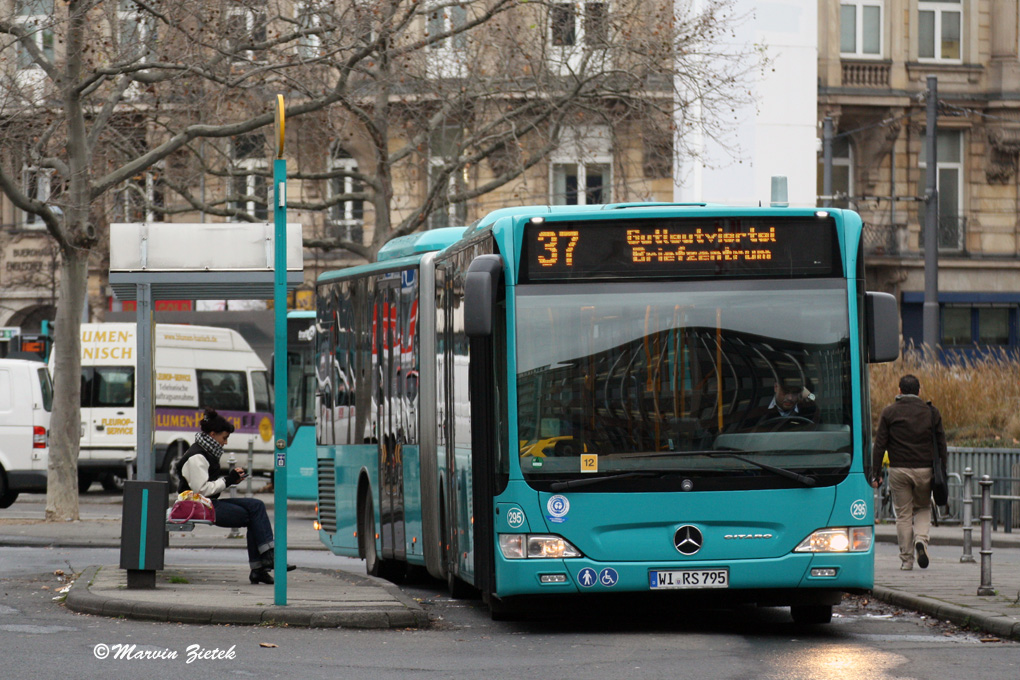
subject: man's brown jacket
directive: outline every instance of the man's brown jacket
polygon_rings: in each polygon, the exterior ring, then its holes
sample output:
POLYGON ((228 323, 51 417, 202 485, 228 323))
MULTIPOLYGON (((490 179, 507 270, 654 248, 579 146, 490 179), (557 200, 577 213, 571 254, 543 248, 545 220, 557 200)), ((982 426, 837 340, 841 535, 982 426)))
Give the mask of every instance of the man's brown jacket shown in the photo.
POLYGON ((900 395, 896 396, 896 401, 883 409, 873 444, 873 458, 875 475, 880 473, 884 452, 888 451, 890 467, 917 468, 930 468, 933 464, 932 437, 932 419, 933 415, 938 446, 944 469, 947 463, 947 445, 941 415, 937 409, 931 407, 917 395, 900 395))

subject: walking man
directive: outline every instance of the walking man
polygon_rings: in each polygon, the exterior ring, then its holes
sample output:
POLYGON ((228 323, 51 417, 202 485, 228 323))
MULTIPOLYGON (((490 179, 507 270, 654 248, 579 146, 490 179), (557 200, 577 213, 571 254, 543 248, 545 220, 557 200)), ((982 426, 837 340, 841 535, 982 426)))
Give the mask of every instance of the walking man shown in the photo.
POLYGON ((947 445, 940 412, 919 397, 920 383, 914 375, 906 374, 899 380, 899 392, 894 403, 883 409, 873 444, 873 486, 877 488, 882 482, 882 458, 887 450, 889 458, 889 486, 896 515, 897 534, 902 570, 912 570, 915 554, 918 566, 923 569, 929 566, 928 544, 931 521, 931 488, 933 461, 933 428, 943 466, 947 463, 947 445))

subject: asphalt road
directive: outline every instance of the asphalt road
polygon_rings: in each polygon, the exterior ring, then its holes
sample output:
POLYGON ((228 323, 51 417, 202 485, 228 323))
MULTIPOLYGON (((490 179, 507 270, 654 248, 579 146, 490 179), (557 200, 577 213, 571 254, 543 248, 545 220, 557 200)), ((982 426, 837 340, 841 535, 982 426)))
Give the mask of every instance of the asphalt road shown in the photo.
MULTIPOLYGON (((88 564, 112 562, 117 550, 6 548, 0 551, 0 675, 6 678, 105 678, 126 673, 135 678, 162 678, 188 673, 219 677, 288 678, 606 678, 741 678, 825 680, 960 677, 977 674, 983 680, 1020 678, 1020 644, 985 639, 956 627, 862 599, 850 599, 838 608, 832 625, 813 627, 795 626, 786 609, 680 610, 651 598, 591 604, 583 608, 562 608, 552 615, 514 622, 492 622, 480 600, 451 600, 436 583, 403 584, 404 591, 425 603, 433 622, 428 630, 367 631, 160 624, 75 614, 53 601, 61 584, 57 569, 67 573, 88 564), (216 658, 195 658, 189 663, 189 651, 216 658)), ((335 558, 321 551, 294 551, 294 562, 361 570, 360 561, 335 558)), ((173 550, 167 561, 182 564, 208 559, 207 551, 173 550)))
MULTIPOLYGON (((0 678, 107 678, 127 673, 134 678, 180 677, 180 673, 216 677, 289 678, 539 678, 543 680, 617 678, 704 678, 820 680, 865 680, 979 677, 983 680, 1020 679, 1020 644, 986 637, 863 598, 848 599, 838 607, 830 626, 804 627, 793 624, 786 609, 703 610, 681 608, 654 597, 563 604, 554 612, 514 622, 493 622, 480 600, 451 600, 436 582, 405 583, 400 587, 427 607, 433 624, 426 630, 365 631, 330 629, 162 624, 75 614, 54 601, 65 576, 92 564, 117 564, 118 549, 74 548, 1 548, 0 553, 0 678)), ((291 551, 288 560, 302 566, 363 571, 362 561, 336 557, 325 551, 291 551)), ((119 496, 94 492, 82 497, 82 516, 120 518, 119 496)), ((210 560, 209 550, 172 549, 167 554, 167 564, 197 564, 210 560)), ((216 549, 216 561, 244 561, 244 549, 216 549)))

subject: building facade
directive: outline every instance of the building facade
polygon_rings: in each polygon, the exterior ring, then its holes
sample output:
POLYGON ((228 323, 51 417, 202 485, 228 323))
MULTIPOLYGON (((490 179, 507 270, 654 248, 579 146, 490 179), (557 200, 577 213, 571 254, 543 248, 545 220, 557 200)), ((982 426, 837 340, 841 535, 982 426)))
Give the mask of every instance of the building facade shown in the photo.
MULTIPOLYGON (((927 172, 936 172, 938 199, 938 275, 940 314, 940 346, 968 351, 976 346, 1017 349, 1020 306, 1020 176, 1017 171, 1020 148, 1020 61, 1018 57, 1018 3, 1011 0, 824 0, 818 4, 818 125, 828 116, 834 122, 832 205, 848 206, 860 212, 865 223, 868 288, 894 293, 901 302, 903 340, 917 344, 922 342, 922 308, 925 286, 923 223, 927 172), (929 75, 937 78, 938 113, 935 168, 926 159, 926 88, 929 75)), ((818 194, 822 195, 822 169, 819 165, 818 194)))
MULTIPOLYGON (((526 77, 537 55, 544 55, 546 69, 532 78, 568 77, 591 67, 604 73, 627 68, 625 60, 612 65, 614 42, 624 35, 647 36, 650 22, 663 23, 648 8, 670 9, 670 0, 651 4, 637 0, 566 0, 540 6, 522 2, 520 12, 490 20, 491 39, 464 33, 408 52, 422 61, 408 60, 392 83, 392 106, 407 114, 389 126, 388 148, 411 148, 386 168, 392 181, 388 218, 392 225, 413 217, 440 183, 447 198, 428 214, 420 228, 466 225, 494 209, 516 204, 571 204, 671 200, 673 193, 669 115, 657 119, 613 103, 589 116, 573 115, 552 141, 551 124, 537 139, 481 156, 455 173, 444 173, 452 154, 463 153, 466 124, 487 127, 481 96, 471 103, 470 113, 437 126, 431 119, 444 102, 439 89, 410 92, 412 78, 456 83, 473 57, 493 59, 483 51, 539 26, 535 51, 508 42, 502 53, 522 62, 519 71, 526 77), (524 156, 540 150, 545 158, 505 184, 496 180, 524 156), (435 128, 424 142, 415 142, 426 121, 435 128), (472 196, 473 189, 492 186, 491 190, 472 196)), ((101 239, 92 256, 88 301, 82 320, 102 321, 107 312, 130 311, 131 305, 117 303, 106 284, 108 244, 101 241, 111 222, 217 222, 238 219, 270 220, 272 215, 272 130, 264 129, 233 137, 203 140, 138 174, 98 200, 93 212, 101 239)), ((379 166, 379 154, 356 115, 335 107, 288 121, 286 158, 295 177, 287 183, 288 218, 304 226, 306 285, 294 295, 293 307, 311 306, 315 278, 323 271, 360 263, 362 258, 333 244, 342 241, 374 246, 378 216, 362 179, 373 176, 379 166)), ((274 58, 308 61, 308 78, 318 75, 316 62, 374 40, 373 18, 350 30, 366 4, 354 1, 269 3, 226 3, 227 35, 219 49, 232 59, 225 71, 234 77, 248 67, 256 71, 274 58), (252 55, 238 37, 275 38, 295 27, 308 32, 270 56, 252 55)), ((0 326, 17 326, 34 333, 43 319, 52 319, 58 277, 56 251, 40 218, 21 210, 0 193, 0 326)), ((37 59, 61 60, 64 47, 59 35, 66 9, 51 0, 0 0, 0 18, 9 14, 17 25, 32 28, 39 57, 12 42, 0 52, 0 91, 8 107, 0 106, 0 125, 26 127, 35 103, 58 109, 37 59), (9 105, 22 100, 21 113, 9 105)), ((136 50, 117 58, 134 58, 168 43, 172 34, 130 0, 107 1, 95 8, 95 30, 109 50, 136 50)), ((111 168, 154 147, 169 135, 159 116, 172 109, 152 107, 153 94, 135 82, 122 95, 109 162, 111 168)), ((415 18, 405 35, 393 38, 408 43, 469 24, 487 4, 466 1, 462 3, 407 3, 415 18)), ((9 153, 4 166, 27 196, 57 207, 63 190, 53 170, 33 163, 27 149, 21 158, 9 153)), ((164 308, 177 312, 200 309, 193 301, 161 301, 164 308)), ((669 81, 663 89, 648 88, 648 97, 669 100, 669 81)), ((196 118, 207 112, 183 105, 178 113, 196 118)), ((275 99, 275 93, 262 100, 250 95, 255 107, 275 99)), ((363 104, 361 114, 367 118, 374 104, 363 104)))

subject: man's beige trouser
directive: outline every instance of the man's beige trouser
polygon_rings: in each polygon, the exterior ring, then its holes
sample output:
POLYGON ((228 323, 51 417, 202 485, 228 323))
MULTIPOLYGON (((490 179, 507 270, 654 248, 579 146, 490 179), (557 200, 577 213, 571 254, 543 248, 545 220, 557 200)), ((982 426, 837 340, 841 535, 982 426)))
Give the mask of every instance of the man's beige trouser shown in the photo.
POLYGON ((932 468, 910 468, 890 467, 889 472, 889 487, 896 515, 897 536, 901 562, 912 566, 914 559, 914 545, 921 542, 927 550, 931 523, 931 490, 932 468))

